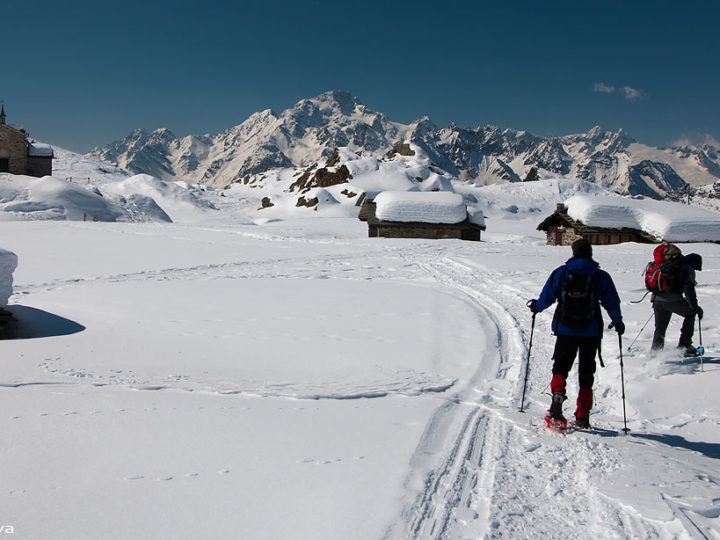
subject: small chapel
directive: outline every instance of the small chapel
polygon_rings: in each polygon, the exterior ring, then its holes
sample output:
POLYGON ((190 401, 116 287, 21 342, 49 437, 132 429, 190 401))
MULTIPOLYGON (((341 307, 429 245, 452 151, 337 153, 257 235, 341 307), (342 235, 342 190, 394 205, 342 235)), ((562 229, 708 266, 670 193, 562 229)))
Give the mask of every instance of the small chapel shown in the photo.
POLYGON ((54 156, 52 147, 46 144, 37 143, 29 139, 29 134, 22 128, 17 128, 7 124, 5 111, 3 104, 0 108, 0 173, 6 173, 39 177, 52 175, 52 160, 54 156))

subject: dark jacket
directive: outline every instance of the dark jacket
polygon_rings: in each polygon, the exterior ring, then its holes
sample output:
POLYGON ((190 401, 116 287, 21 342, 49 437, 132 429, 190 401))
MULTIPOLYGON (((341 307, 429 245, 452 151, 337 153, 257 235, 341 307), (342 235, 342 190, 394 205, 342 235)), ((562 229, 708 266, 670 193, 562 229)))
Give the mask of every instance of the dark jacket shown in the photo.
POLYGON ((669 301, 680 300, 682 295, 693 310, 697 310, 698 304, 696 289, 696 280, 695 271, 702 271, 702 257, 694 253, 690 253, 682 258, 682 265, 677 283, 671 284, 669 291, 654 293, 652 300, 669 301))
MULTIPOLYGON (((564 265, 554 270, 549 277, 535 305, 536 311, 542 311, 549 307, 559 299, 569 272, 585 275, 591 275, 599 303, 604 307, 614 324, 622 322, 622 317, 619 297, 612 279, 608 273, 599 269, 599 265, 594 260, 573 257, 564 265)), ((558 312, 557 307, 552 324, 552 329, 555 334, 578 336, 602 336, 603 322, 600 310, 596 308, 596 315, 590 325, 586 328, 578 330, 571 329, 558 322, 558 312)))

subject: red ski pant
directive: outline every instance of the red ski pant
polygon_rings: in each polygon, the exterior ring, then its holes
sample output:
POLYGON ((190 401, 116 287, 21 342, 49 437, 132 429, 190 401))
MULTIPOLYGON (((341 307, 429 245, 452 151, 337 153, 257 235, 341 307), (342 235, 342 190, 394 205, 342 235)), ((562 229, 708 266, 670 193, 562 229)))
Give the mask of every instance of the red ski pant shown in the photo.
POLYGON ((551 389, 553 393, 559 392, 566 394, 566 380, 576 358, 579 358, 578 372, 579 384, 579 389, 576 412, 576 416, 586 418, 589 414, 593 404, 593 394, 592 389, 596 367, 595 358, 601 338, 597 336, 578 336, 558 335, 556 341, 553 357, 553 377, 551 381, 551 389))

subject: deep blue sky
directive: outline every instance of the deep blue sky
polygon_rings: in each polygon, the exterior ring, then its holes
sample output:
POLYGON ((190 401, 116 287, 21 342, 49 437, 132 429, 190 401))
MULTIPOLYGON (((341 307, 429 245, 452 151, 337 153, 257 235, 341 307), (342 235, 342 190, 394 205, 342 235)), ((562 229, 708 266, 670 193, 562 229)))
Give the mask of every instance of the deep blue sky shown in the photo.
POLYGON ((427 114, 440 128, 450 123, 472 127, 488 124, 527 130, 542 136, 584 132, 596 124, 611 130, 623 128, 641 142, 662 146, 687 137, 697 143, 708 135, 720 140, 720 33, 717 26, 720 5, 717 1, 649 2, 432 1, 396 2, 264 1, 117 0, 56 2, 35 0, 4 2, 1 9, 3 52, 0 73, 0 100, 4 101, 9 123, 24 126, 34 138, 82 153, 121 138, 136 128, 167 127, 177 135, 215 133, 242 122, 252 113, 269 107, 279 112, 300 100, 328 90, 348 90, 369 107, 405 124, 427 114))

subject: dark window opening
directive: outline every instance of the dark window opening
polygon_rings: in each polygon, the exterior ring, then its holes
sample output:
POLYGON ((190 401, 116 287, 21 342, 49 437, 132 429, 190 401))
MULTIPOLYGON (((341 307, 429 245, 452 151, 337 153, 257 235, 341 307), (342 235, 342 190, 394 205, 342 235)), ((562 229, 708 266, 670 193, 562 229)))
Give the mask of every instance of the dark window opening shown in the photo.
POLYGON ((9 158, 0 158, 0 172, 9 172, 9 158))

